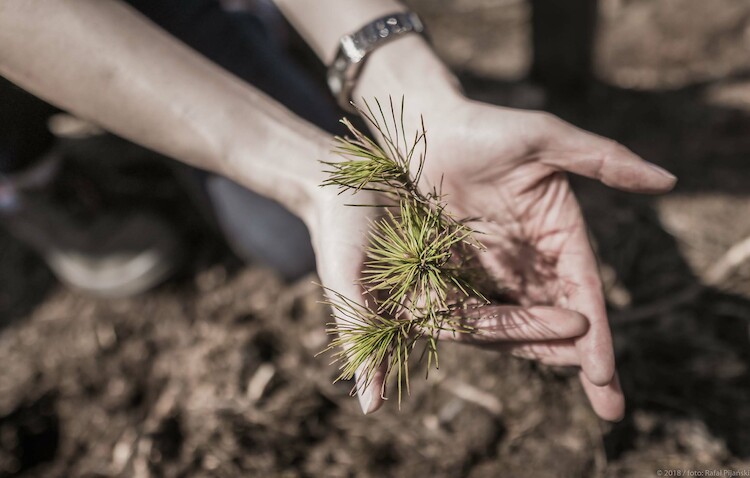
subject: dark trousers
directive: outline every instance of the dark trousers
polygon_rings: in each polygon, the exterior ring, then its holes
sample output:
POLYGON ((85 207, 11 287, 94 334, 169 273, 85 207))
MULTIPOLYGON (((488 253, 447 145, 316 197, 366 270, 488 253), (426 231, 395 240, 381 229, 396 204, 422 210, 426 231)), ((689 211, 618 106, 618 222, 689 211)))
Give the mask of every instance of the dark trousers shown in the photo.
POLYGON ((47 127, 47 119, 58 110, 38 99, 4 79, 0 76, 0 175, 12 173, 25 168, 34 161, 52 145, 54 139, 47 127))

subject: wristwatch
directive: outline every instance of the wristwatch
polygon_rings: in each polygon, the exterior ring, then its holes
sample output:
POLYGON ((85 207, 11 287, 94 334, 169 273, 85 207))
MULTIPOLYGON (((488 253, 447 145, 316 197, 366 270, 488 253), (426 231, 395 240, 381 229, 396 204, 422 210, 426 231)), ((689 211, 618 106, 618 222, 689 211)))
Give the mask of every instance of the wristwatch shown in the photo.
POLYGON ((342 37, 335 59, 329 67, 327 77, 329 87, 341 107, 345 110, 353 113, 357 110, 351 105, 351 94, 361 70, 369 53, 381 46, 409 33, 424 33, 424 27, 418 16, 412 12, 400 12, 384 16, 366 25, 358 31, 342 37))

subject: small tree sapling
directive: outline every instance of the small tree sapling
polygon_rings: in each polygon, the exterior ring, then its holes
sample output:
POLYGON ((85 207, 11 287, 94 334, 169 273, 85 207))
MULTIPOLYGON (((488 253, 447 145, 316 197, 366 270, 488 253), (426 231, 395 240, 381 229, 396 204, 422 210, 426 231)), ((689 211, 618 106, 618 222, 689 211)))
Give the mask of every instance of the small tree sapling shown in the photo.
POLYGON ((384 384, 394 371, 397 376, 399 404, 403 388, 409 389, 409 360, 417 343, 424 342, 428 374, 431 367, 438 368, 438 335, 442 333, 474 333, 472 327, 461 313, 469 308, 488 302, 475 284, 476 271, 472 260, 483 248, 471 226, 449 214, 439 184, 424 192, 423 174, 427 150, 427 135, 423 119, 411 142, 406 138, 403 97, 398 112, 391 97, 386 111, 376 98, 374 110, 368 103, 358 112, 382 139, 382 147, 360 131, 346 119, 341 120, 353 137, 336 137, 334 150, 343 160, 336 162, 325 162, 328 176, 321 186, 339 188, 339 193, 364 191, 373 191, 383 197, 383 203, 366 206, 379 208, 384 212, 371 223, 361 283, 369 299, 364 303, 329 289, 325 290, 336 320, 329 325, 328 332, 336 336, 323 352, 333 351, 334 363, 338 363, 340 372, 336 380, 351 380, 357 371, 364 376, 362 386, 369 386, 381 363, 386 363, 384 384))

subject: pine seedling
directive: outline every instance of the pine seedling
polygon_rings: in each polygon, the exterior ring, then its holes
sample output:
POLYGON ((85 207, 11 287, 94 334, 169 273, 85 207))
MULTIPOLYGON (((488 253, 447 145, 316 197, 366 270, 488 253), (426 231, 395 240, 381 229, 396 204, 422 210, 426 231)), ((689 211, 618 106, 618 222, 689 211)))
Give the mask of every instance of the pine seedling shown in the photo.
POLYGON ((393 314, 412 297, 418 297, 423 301, 422 308, 445 310, 451 285, 468 297, 471 286, 461 277, 459 265, 451 262, 456 247, 464 242, 471 234, 471 229, 461 224, 445 223, 439 210, 424 206, 405 197, 400 203, 398 214, 386 209, 386 215, 375 223, 370 233, 370 244, 366 252, 368 260, 363 271, 363 280, 370 291, 385 291, 386 298, 381 302, 381 310, 393 314))
POLYGON ((336 336, 323 352, 333 351, 334 363, 338 364, 340 373, 336 380, 351 380, 358 370, 364 378, 361 386, 369 387, 381 363, 387 362, 386 378, 394 368, 398 373, 399 393, 399 403, 403 384, 409 385, 408 359, 418 337, 411 329, 417 324, 411 320, 402 320, 373 312, 366 305, 362 305, 334 291, 327 289, 329 298, 327 302, 334 309, 337 321, 329 324, 328 333, 336 336))
POLYGON ((427 152, 427 136, 423 120, 420 129, 408 142, 404 126, 404 102, 402 97, 399 113, 390 98, 388 115, 379 101, 375 99, 377 115, 366 101, 364 109, 357 109, 363 118, 382 139, 382 147, 357 129, 346 119, 341 120, 353 137, 337 137, 333 151, 343 158, 338 162, 326 162, 328 177, 321 185, 337 187, 340 192, 374 191, 384 196, 385 204, 371 206, 384 209, 382 216, 372 222, 361 281, 363 288, 376 303, 361 303, 327 288, 329 304, 337 321, 329 325, 328 332, 337 336, 323 352, 334 351, 333 360, 340 366, 338 380, 351 380, 357 372, 363 375, 364 386, 370 385, 381 363, 386 363, 384 384, 393 371, 397 376, 399 405, 403 386, 409 391, 409 359, 418 341, 424 338, 428 373, 432 365, 438 367, 438 335, 445 332, 465 333, 474 331, 461 316, 460 311, 473 304, 487 303, 487 299, 472 284, 466 259, 467 253, 482 250, 483 246, 474 238, 475 230, 446 212, 441 190, 434 188, 426 193, 419 188, 427 152))

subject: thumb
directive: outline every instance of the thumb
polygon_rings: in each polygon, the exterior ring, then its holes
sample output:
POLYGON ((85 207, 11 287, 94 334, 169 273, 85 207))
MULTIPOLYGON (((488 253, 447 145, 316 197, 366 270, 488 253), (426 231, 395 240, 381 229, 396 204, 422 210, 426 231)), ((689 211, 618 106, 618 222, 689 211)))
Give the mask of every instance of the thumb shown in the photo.
MULTIPOLYGON (((340 373, 336 381, 354 379, 355 383, 352 389, 352 394, 357 396, 362 410, 364 414, 372 413, 382 406, 384 398, 384 386, 388 364, 388 353, 373 353, 373 327, 377 327, 379 316, 371 310, 366 300, 362 300, 364 291, 356 284, 344 285, 337 290, 323 285, 335 321, 327 331, 337 335, 323 352, 333 351, 334 362, 339 364, 340 373), (341 290, 345 290, 350 294, 346 294, 341 290)), ((377 347, 378 352, 383 352, 383 348, 377 347)))
MULTIPOLYGON (((371 372, 366 371, 369 364, 362 364, 355 373, 355 380, 356 394, 360 404, 362 411, 365 415, 375 412, 383 405, 385 392, 384 388, 385 384, 384 381, 386 374, 387 364, 384 360, 374 366, 371 372)), ((369 360, 374 360, 371 356, 369 360)))
MULTIPOLYGON (((322 264, 333 267, 318 267, 327 301, 331 307, 334 320, 327 332, 337 335, 323 352, 333 351, 334 362, 339 364, 340 373, 336 381, 354 379, 355 383, 351 392, 356 395, 364 414, 372 413, 382 406, 384 399, 384 384, 387 373, 388 359, 387 355, 372 353, 372 327, 381 320, 373 310, 364 289, 356 279, 356 264, 361 264, 360 251, 351 251, 341 246, 342 257, 340 262, 331 258, 322 264), (351 252, 352 257, 347 257, 346 252, 351 252)), ((321 250, 319 256, 325 258, 326 252, 321 250)))
POLYGON ((649 194, 663 193, 672 189, 676 183, 677 178, 661 167, 644 160, 625 147, 614 141, 583 130, 553 116, 546 116, 544 128, 545 132, 540 158, 541 162, 556 169, 570 172, 601 181, 605 185, 626 191, 649 194))

